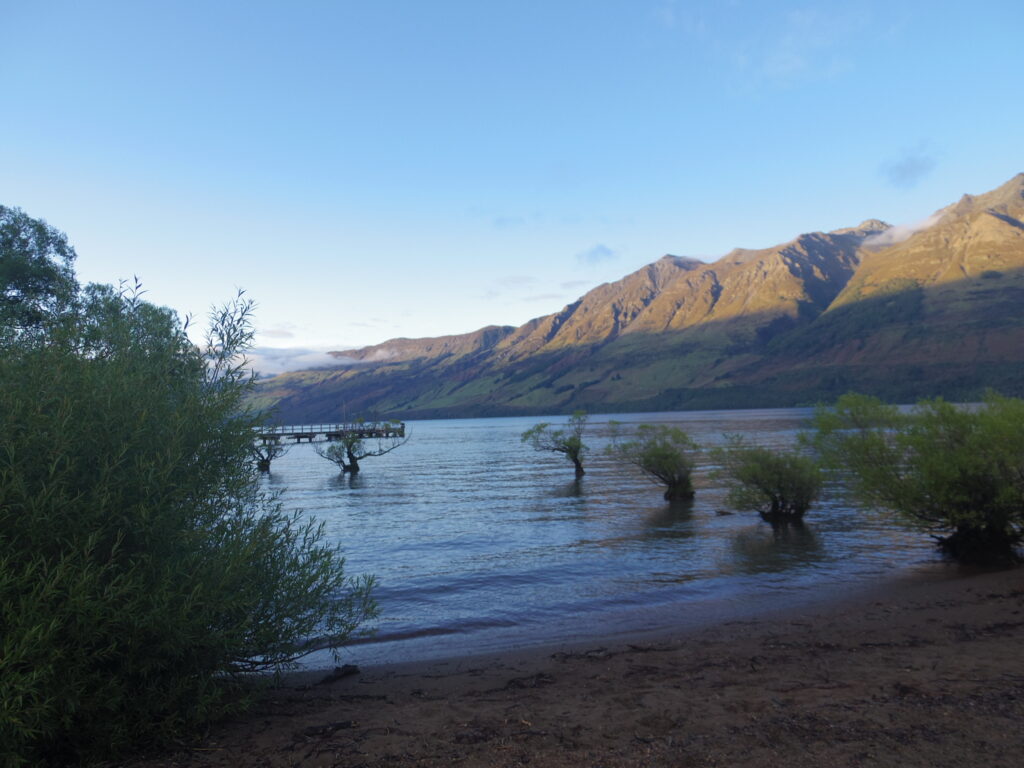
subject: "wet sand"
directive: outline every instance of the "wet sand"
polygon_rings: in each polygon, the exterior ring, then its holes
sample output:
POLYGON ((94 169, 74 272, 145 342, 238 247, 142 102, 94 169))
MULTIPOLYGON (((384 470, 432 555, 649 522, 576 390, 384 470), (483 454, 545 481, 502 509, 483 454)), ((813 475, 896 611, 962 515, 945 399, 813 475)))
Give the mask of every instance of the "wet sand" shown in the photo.
POLYGON ((358 673, 335 677, 319 672, 291 677, 245 717, 216 726, 205 740, 172 753, 124 764, 139 768, 179 766, 580 766, 1024 766, 1024 568, 972 574, 950 570, 948 578, 896 581, 845 599, 707 627, 572 647, 530 649, 493 656, 364 668, 358 673))

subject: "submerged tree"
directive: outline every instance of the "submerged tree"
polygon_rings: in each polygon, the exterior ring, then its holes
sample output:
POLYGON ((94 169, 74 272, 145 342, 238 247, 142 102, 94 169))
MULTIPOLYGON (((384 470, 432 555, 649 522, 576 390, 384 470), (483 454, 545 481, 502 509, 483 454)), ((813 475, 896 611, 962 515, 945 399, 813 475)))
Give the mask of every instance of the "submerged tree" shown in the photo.
POLYGON ((815 416, 813 441, 827 465, 841 473, 862 503, 895 511, 935 532, 940 549, 963 561, 1010 561, 1019 559, 1016 548, 1024 535, 1024 401, 989 393, 980 408, 959 407, 941 400, 922 401, 908 413, 868 396, 848 395, 841 397, 834 408, 820 408, 815 416))
POLYGON ((582 463, 582 459, 588 449, 582 440, 587 421, 587 415, 582 411, 577 411, 569 419, 564 428, 552 429, 551 423, 541 422, 522 433, 521 441, 529 444, 537 451, 560 453, 566 456, 574 465, 576 477, 582 477, 585 473, 582 463))
POLYGON ((682 429, 665 425, 642 424, 637 427, 633 440, 621 441, 616 434, 607 450, 610 454, 640 468, 649 479, 665 486, 664 499, 671 501, 687 501, 695 497, 691 477, 695 462, 693 455, 698 446, 682 429))
POLYGON ((823 480, 820 468, 815 460, 794 451, 775 451, 762 447, 745 445, 740 436, 730 436, 728 446, 713 451, 713 456, 721 465, 718 475, 724 476, 729 486, 728 501, 738 509, 757 511, 764 520, 773 524, 800 523, 809 507, 818 497, 821 491, 823 480))
POLYGON ((404 445, 410 439, 405 434, 388 428, 388 423, 363 423, 356 429, 347 431, 331 439, 326 446, 319 444, 314 445, 314 449, 318 455, 337 465, 342 473, 357 474, 360 470, 359 462, 366 458, 383 456, 404 445))
POLYGON ((260 472, 269 473, 272 461, 286 454, 292 446, 287 444, 282 444, 278 442, 265 442, 261 443, 254 443, 252 450, 256 463, 257 468, 260 472))

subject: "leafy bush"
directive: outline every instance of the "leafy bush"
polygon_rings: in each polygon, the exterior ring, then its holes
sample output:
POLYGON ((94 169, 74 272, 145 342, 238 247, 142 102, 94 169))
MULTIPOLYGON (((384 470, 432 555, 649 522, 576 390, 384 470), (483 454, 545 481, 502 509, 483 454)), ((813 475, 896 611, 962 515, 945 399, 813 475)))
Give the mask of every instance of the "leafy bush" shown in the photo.
POLYGON ((0 334, 8 338, 36 332, 44 322, 60 315, 67 310, 74 301, 78 287, 72 267, 76 254, 64 234, 42 221, 31 218, 19 209, 0 205, 0 334))
POLYGON ((683 430, 665 425, 640 424, 637 428, 633 439, 624 442, 615 437, 608 449, 609 453, 640 468, 650 479, 666 487, 664 498, 671 501, 686 501, 695 497, 691 477, 695 462, 692 454, 698 447, 683 430))
POLYGON ((581 477, 585 472, 582 463, 582 459, 588 449, 582 440, 588 416, 583 411, 577 411, 569 419, 564 429, 552 429, 549 423, 541 422, 522 433, 521 438, 522 442, 529 443, 536 451, 546 451, 564 454, 573 463, 577 478, 581 477))
POLYGON ((159 744, 244 705, 252 690, 247 673, 280 669, 307 653, 310 637, 336 648, 374 613, 370 578, 346 579, 340 550, 323 542, 323 527, 286 511, 260 491, 251 457, 254 418, 242 407, 249 380, 236 355, 251 339, 250 303, 237 300, 214 317, 206 353, 191 344, 174 314, 108 288, 92 287, 85 295, 75 317, 52 328, 44 338, 7 336, 0 359, 0 762, 11 765, 102 759, 138 746, 159 744))
POLYGON ((958 407, 941 400, 923 401, 907 414, 874 398, 858 395, 844 395, 832 409, 820 408, 815 417, 815 443, 826 463, 846 473, 854 494, 865 504, 891 509, 936 532, 940 548, 961 561, 1003 561, 1017 559, 1015 548, 1024 533, 1024 401, 989 394, 979 408, 958 407))
POLYGON ((823 480, 819 465, 811 458, 792 451, 774 451, 767 448, 744 445, 740 437, 731 437, 727 447, 714 450, 713 456, 721 465, 720 473, 730 485, 728 499, 729 503, 738 509, 757 511, 764 520, 774 524, 801 522, 810 505, 819 497, 823 480))

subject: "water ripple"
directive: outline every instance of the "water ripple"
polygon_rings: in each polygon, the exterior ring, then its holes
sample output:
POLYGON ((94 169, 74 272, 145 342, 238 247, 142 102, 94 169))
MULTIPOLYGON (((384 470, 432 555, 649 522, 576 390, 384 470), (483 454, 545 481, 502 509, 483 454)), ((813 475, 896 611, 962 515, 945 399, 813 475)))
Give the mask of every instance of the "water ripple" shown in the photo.
POLYGON ((603 453, 609 417, 625 423, 666 423, 680 426, 706 448, 721 442, 725 433, 742 433, 755 443, 775 447, 791 446, 809 412, 798 409, 630 415, 592 418, 586 477, 574 482, 571 464, 556 455, 536 453, 520 442, 519 434, 540 419, 492 419, 413 422, 410 442, 390 455, 366 460, 358 478, 345 477, 304 444, 275 461, 266 488, 279 492, 286 508, 300 508, 324 521, 329 538, 344 545, 348 574, 375 573, 382 616, 375 635, 362 640, 352 652, 367 660, 394 661, 565 640, 582 632, 646 626, 664 619, 666 605, 690 612, 698 605, 734 606, 882 576, 935 560, 928 538, 888 518, 855 510, 837 487, 809 514, 805 529, 778 533, 750 514, 718 515, 725 506, 725 490, 711 478, 705 458, 695 475, 698 496, 691 507, 664 503, 659 488, 603 453))

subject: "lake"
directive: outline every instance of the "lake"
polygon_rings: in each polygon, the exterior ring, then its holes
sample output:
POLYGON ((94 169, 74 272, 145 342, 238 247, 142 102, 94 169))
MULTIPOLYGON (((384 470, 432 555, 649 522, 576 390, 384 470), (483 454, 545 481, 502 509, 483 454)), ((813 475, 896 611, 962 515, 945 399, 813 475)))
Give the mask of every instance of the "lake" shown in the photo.
MULTIPOLYGON (((851 590, 893 576, 934 569, 939 559, 929 538, 886 515, 858 510, 836 486, 808 513, 805 528, 776 532, 753 512, 727 514, 726 489, 710 476, 711 462, 703 452, 694 479, 696 498, 690 506, 671 505, 662 498, 663 490, 632 468, 603 455, 611 419, 622 421, 625 429, 642 422, 680 426, 705 449, 721 443, 725 433, 743 433, 751 443, 773 447, 791 446, 811 412, 809 408, 590 416, 585 478, 575 483, 572 464, 561 455, 536 452, 519 440, 522 432, 541 420, 562 424, 565 417, 470 419, 407 422, 408 443, 386 456, 366 459, 357 477, 343 476, 306 443, 275 460, 265 488, 279 492, 286 509, 299 508, 325 522, 329 539, 344 545, 347 574, 374 573, 381 612, 374 634, 347 647, 345 659, 364 664, 419 660, 617 636, 751 615, 832 591, 851 590)), ((309 658, 312 667, 332 664, 326 653, 309 658)))

